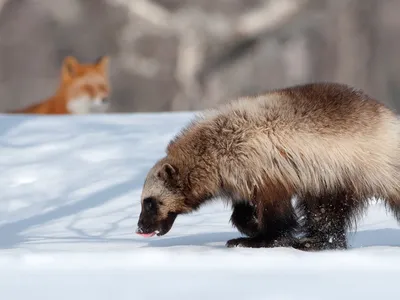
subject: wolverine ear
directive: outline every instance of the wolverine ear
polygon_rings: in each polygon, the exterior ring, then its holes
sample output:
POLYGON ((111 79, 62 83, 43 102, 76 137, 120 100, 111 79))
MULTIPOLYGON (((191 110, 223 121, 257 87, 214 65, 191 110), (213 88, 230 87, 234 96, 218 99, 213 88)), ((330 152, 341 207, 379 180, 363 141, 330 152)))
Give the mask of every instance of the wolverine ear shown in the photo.
POLYGON ((77 68, 79 64, 76 58, 75 58, 71 56, 68 56, 64 59, 62 69, 63 76, 64 78, 68 77, 70 78, 75 76, 77 68))
POLYGON ((163 165, 158 172, 157 175, 159 178, 166 182, 170 182, 171 183, 175 181, 177 177, 177 170, 172 165, 168 163, 164 163, 163 165))

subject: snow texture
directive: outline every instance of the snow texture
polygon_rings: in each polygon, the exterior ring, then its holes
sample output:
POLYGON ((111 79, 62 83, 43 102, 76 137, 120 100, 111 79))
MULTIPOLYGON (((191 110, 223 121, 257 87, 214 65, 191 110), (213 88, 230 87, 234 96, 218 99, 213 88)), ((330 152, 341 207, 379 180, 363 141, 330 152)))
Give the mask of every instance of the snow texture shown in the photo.
POLYGON ((400 229, 392 215, 387 213, 381 204, 373 202, 364 219, 358 222, 358 231, 349 233, 350 249, 346 251, 308 253, 286 248, 264 249, 225 248, 225 241, 240 235, 229 223, 230 211, 222 202, 216 202, 191 215, 178 217, 171 231, 163 237, 144 238, 134 234, 140 209, 140 194, 145 174, 155 161, 163 155, 168 141, 192 118, 192 113, 161 113, 154 114, 99 115, 87 116, 0 116, 0 298, 7 300, 72 300, 85 299, 108 300, 183 299, 278 300, 397 299, 400 268, 400 229))

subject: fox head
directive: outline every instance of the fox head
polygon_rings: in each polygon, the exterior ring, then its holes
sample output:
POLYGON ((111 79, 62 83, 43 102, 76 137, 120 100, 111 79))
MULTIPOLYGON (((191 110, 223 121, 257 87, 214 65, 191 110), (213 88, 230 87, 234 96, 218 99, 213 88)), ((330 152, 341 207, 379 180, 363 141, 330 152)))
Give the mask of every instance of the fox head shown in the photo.
POLYGON ((109 56, 102 56, 98 60, 91 64, 82 64, 74 57, 69 56, 64 59, 61 72, 61 84, 60 88, 61 92, 65 94, 67 101, 66 106, 68 111, 72 114, 85 114, 99 112, 105 112, 109 104, 108 99, 110 92, 110 87, 108 75, 109 56))

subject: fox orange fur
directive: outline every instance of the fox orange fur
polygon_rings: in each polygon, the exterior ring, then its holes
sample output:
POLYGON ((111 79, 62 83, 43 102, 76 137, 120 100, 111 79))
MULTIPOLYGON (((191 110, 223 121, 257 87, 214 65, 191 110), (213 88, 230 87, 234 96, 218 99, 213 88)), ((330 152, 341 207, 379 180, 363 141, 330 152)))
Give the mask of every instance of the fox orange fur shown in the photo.
POLYGON ((40 103, 32 105, 24 109, 11 112, 11 113, 24 114, 86 114, 96 112, 105 112, 108 106, 108 98, 110 91, 110 85, 108 77, 108 72, 109 56, 101 56, 94 64, 80 64, 77 59, 71 56, 69 56, 64 59, 61 72, 60 84, 55 94, 51 97, 40 103))

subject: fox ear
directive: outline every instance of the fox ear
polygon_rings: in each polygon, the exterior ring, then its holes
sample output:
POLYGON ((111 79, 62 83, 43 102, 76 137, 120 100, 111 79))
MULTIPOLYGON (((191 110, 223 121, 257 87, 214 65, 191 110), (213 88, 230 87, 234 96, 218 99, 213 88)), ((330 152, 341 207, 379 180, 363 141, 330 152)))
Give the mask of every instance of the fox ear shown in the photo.
POLYGON ((165 182, 172 183, 176 182, 178 174, 176 168, 171 165, 172 164, 166 163, 162 165, 157 174, 158 178, 162 179, 165 182))
POLYGON ((109 61, 109 56, 101 56, 95 61, 95 65, 104 72, 108 69, 109 61))
POLYGON ((64 59, 63 63, 62 70, 63 77, 66 78, 66 77, 70 78, 75 76, 79 63, 76 58, 71 56, 68 56, 64 59))

